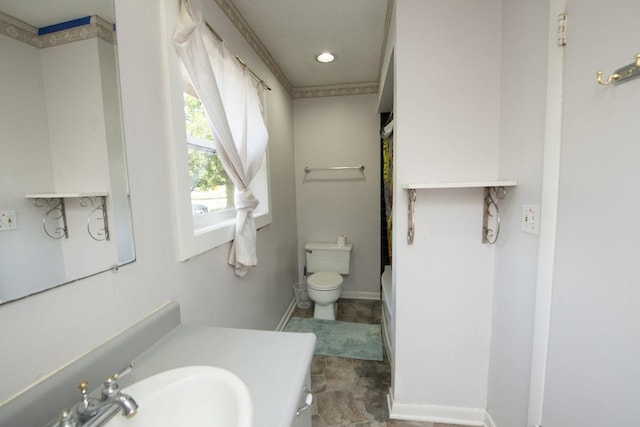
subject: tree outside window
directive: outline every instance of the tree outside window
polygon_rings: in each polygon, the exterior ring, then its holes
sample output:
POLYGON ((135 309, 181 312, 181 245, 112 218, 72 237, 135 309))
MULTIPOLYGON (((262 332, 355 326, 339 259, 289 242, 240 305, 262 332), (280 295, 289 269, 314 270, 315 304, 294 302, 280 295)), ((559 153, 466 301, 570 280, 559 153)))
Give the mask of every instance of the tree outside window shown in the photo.
POLYGON ((187 136, 192 213, 198 215, 229 209, 234 209, 234 184, 226 173, 214 148, 212 134, 203 108, 200 100, 184 92, 185 117, 187 136))

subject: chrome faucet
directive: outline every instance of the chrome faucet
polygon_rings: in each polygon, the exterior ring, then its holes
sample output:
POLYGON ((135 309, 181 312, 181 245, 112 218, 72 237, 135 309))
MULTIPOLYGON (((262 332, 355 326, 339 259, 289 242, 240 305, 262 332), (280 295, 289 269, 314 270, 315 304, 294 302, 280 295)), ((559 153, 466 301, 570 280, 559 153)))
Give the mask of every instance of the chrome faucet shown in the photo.
POLYGON ((117 379, 129 373, 133 366, 133 362, 122 371, 110 377, 105 381, 100 399, 89 397, 87 389, 88 385, 88 381, 83 381, 78 385, 81 395, 81 401, 71 410, 65 409, 57 419, 47 424, 46 427, 97 427, 102 426, 108 422, 111 418, 121 411, 124 416, 131 417, 137 413, 138 405, 132 397, 119 391, 119 387, 117 383, 117 379))

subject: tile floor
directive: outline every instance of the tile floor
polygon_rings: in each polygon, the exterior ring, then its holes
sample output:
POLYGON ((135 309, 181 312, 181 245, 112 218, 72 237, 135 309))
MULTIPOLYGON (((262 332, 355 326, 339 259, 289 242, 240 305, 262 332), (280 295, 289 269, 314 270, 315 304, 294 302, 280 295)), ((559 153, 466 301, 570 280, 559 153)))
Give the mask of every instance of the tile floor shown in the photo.
MULTIPOLYGON (((351 359, 318 355, 313 356, 311 368, 311 379, 314 402, 312 409, 312 427, 362 426, 377 427, 461 427, 448 424, 436 424, 428 422, 413 422, 389 420, 386 396, 390 387, 391 373, 389 362, 386 356, 382 362, 351 359)), ((336 319, 340 321, 381 324, 381 301, 346 299, 341 299, 338 303, 338 309, 336 319)), ((296 308, 291 317, 313 317, 313 307, 306 309, 296 308)))

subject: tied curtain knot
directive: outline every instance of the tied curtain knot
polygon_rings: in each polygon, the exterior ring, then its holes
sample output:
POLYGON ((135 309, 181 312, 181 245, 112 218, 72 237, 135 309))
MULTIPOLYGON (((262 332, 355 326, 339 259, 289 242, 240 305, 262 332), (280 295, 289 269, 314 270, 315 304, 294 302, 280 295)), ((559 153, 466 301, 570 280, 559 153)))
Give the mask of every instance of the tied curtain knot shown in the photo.
POLYGON ((243 190, 236 190, 234 203, 236 208, 238 212, 242 211, 249 212, 253 212, 258 205, 259 205, 259 201, 255 197, 253 193, 248 188, 243 190))
POLYGON ((239 277, 243 277, 247 274, 249 267, 257 265, 257 253, 255 244, 256 238, 256 228, 254 220, 253 213, 259 202, 249 189, 235 190, 236 223, 235 238, 232 244, 228 259, 228 263, 234 267, 234 274, 239 277))

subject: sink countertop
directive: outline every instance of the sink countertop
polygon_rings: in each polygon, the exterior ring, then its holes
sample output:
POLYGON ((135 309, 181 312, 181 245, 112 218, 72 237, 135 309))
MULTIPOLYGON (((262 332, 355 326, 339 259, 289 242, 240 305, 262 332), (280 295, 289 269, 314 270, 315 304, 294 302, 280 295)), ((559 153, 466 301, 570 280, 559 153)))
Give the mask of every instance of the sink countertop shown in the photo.
POLYGON ((231 371, 243 380, 250 390, 254 408, 254 426, 261 427, 290 426, 293 422, 302 391, 301 387, 306 381, 308 371, 315 347, 316 336, 312 334, 306 334, 197 326, 180 325, 135 359, 135 366, 132 372, 120 380, 119 384, 122 388, 155 374, 178 367, 200 365, 220 367, 231 371))
POLYGON ((302 395, 302 389, 315 347, 316 337, 312 334, 298 334, 282 332, 181 325, 179 304, 170 302, 91 351, 33 384, 22 392, 0 406, 0 426, 36 426, 43 425, 58 415, 63 408, 72 406, 79 401, 79 393, 75 386, 80 380, 88 380, 97 394, 103 380, 133 360, 136 364, 132 372, 119 380, 119 385, 124 388, 145 378, 170 369, 194 365, 215 366, 229 370, 242 379, 249 389, 253 399, 255 427, 290 427, 302 395))

